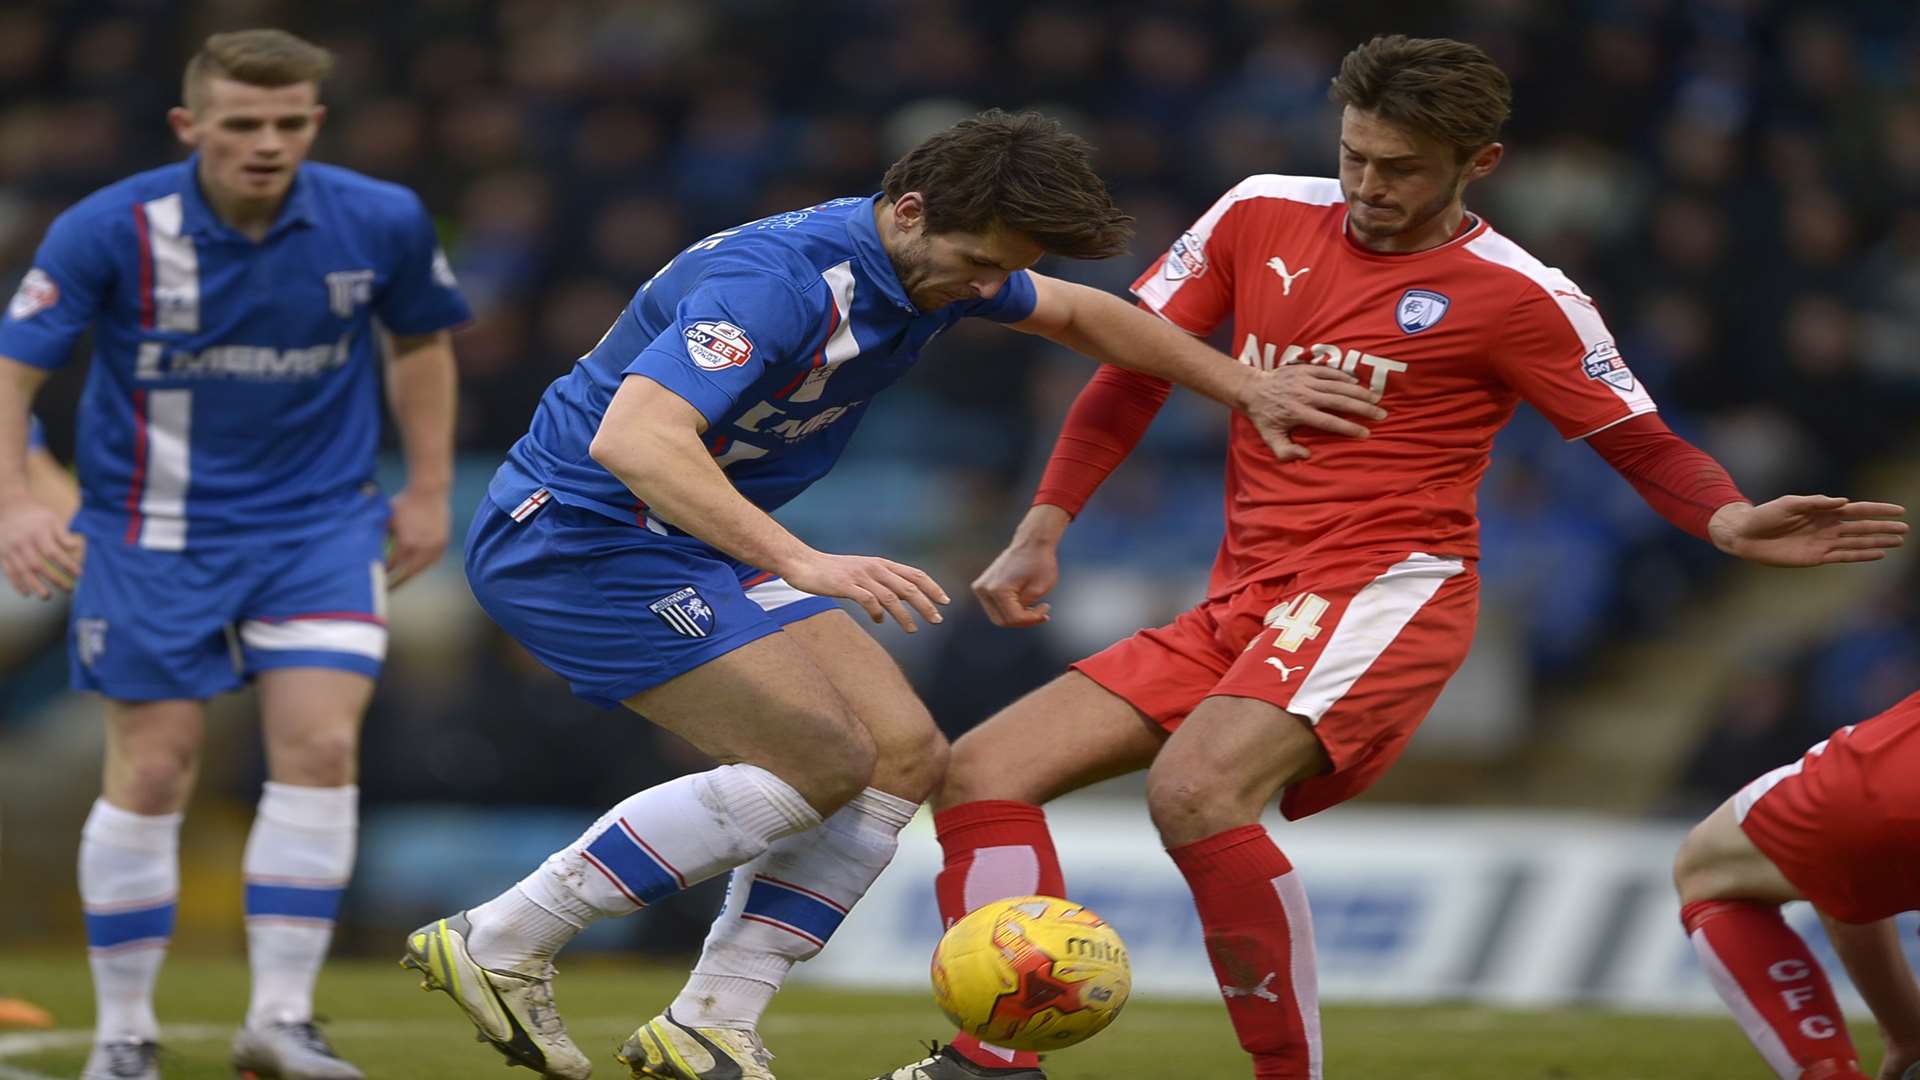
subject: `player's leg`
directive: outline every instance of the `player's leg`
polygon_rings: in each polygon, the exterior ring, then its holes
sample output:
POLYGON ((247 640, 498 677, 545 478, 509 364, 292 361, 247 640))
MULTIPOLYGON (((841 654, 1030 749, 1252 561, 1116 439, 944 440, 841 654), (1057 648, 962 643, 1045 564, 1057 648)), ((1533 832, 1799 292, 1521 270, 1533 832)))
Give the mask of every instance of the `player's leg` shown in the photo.
POLYGON ((357 767, 359 730, 375 683, 359 671, 314 667, 272 667, 259 673, 258 682, 268 774, 243 855, 246 927, 252 991, 244 1025, 235 1038, 233 1053, 237 1067, 267 1075, 350 1078, 361 1073, 340 1059, 314 1024, 314 989, 328 952, 341 899, 349 881, 357 850, 357 767))
POLYGON ((78 866, 96 1003, 95 1048, 84 1075, 112 1076, 116 1067, 135 1077, 158 1074, 150 1058, 160 1034, 153 1003, 154 986, 171 940, 179 889, 178 840, 184 809, 192 788, 204 732, 203 704, 192 700, 107 703, 107 734, 101 796, 94 804, 82 829, 78 866))
POLYGON ((1283 787, 1327 771, 1331 761, 1308 721, 1262 700, 1213 696, 1202 703, 1170 739, 1148 774, 1148 804, 1162 840, 1193 892, 1211 962, 1240 1042, 1252 1056, 1259 1080, 1318 1080, 1322 1073, 1315 958, 1310 913, 1303 885, 1258 818, 1283 787))
POLYGON ((277 558, 249 562, 250 588, 235 624, 242 669, 258 686, 267 774, 243 855, 244 903, 251 983, 249 1008, 231 1047, 235 1068, 260 1074, 349 1080, 362 1074, 337 1056, 314 1023, 313 996, 357 851, 357 765, 361 723, 387 651, 383 500, 368 499, 324 535, 272 546, 277 558))
POLYGON ((192 789, 204 733, 203 700, 239 685, 224 633, 233 598, 223 568, 198 558, 101 540, 90 545, 87 570, 78 581, 71 614, 69 664, 73 688, 98 692, 106 699, 107 734, 101 793, 81 833, 78 869, 97 1002, 96 1043, 84 1075, 158 1076, 153 989, 172 931, 179 880, 177 851, 183 811, 192 789))
MULTIPOLYGON (((692 1026, 751 1030, 793 965, 816 955, 892 858, 900 831, 940 779, 947 760, 946 741, 890 655, 843 611, 835 607, 786 623, 783 634, 799 645, 830 682, 875 744, 876 761, 868 787, 826 818, 821 827, 778 840, 756 859, 734 869, 726 905, 717 917, 688 982, 669 1010, 672 1021, 692 1026)), ((778 619, 783 609, 769 608, 778 619)))
MULTIPOLYGON (((943 866, 934 883, 943 926, 951 926, 972 909, 996 900, 1022 895, 1066 895, 1068 891, 1041 804, 1095 782, 1146 768, 1166 739, 1166 726, 1176 723, 1225 670, 1227 659, 1212 654, 1208 635, 1195 626, 1200 616, 1190 612, 1171 626, 1148 631, 1113 646, 994 714, 956 741, 946 778, 934 800, 936 833, 943 850, 943 866)), ((1034 1080, 1040 1076, 1038 1055, 994 1046, 962 1031, 930 1058, 895 1069, 888 1078, 900 1080, 1034 1080)))
POLYGON ((1806 943, 1782 918, 1781 904, 1803 896, 1740 827, 1754 784, 1691 829, 1675 860, 1675 883, 1682 905, 1682 922, 1709 979, 1763 1059, 1782 1078, 1864 1078, 1831 983, 1806 943))
MULTIPOLYGON (((588 1065, 561 1030, 551 1004, 552 959, 568 940, 596 920, 630 913, 683 888, 752 860, 780 838, 812 828, 861 792, 872 772, 873 745, 822 673, 792 640, 778 633, 749 642, 657 687, 629 697, 626 706, 726 764, 640 791, 614 807, 583 834, 502 895, 471 910, 464 920, 444 920, 412 936, 409 953, 444 985, 453 981, 446 969, 470 957, 469 979, 489 978, 501 992, 500 1010, 525 1014, 514 1030, 484 1031, 504 1052, 556 1076, 584 1076, 588 1065), (542 1016, 552 1018, 552 1031, 534 1029, 542 1016), (516 1003, 515 993, 542 998, 516 1003)), ((735 1032, 738 1041, 716 1030, 706 1034, 741 1065, 763 1054, 750 1032, 735 1032)))
POLYGON ((1193 891, 1209 954, 1233 1025, 1261 1080, 1318 1080, 1323 1074, 1311 916, 1303 884, 1258 818, 1276 793, 1286 790, 1282 810, 1292 818, 1330 806, 1365 789, 1398 755, 1468 650, 1477 603, 1477 579, 1463 561, 1416 554, 1299 575, 1246 590, 1222 612, 1220 638, 1237 652, 1231 668, 1169 740, 1148 774, 1148 806, 1165 845, 1193 891))

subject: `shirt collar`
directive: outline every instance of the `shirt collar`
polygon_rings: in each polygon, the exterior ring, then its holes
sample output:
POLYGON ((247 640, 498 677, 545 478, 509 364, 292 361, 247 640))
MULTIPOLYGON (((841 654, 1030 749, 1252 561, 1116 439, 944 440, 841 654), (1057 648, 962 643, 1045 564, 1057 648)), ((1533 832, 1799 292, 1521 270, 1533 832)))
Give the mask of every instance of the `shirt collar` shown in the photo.
MULTIPOLYGON (((218 216, 206 199, 199 185, 199 156, 195 152, 184 162, 185 176, 182 186, 182 233, 205 237, 234 232, 218 216)), ((270 237, 295 225, 311 225, 315 222, 311 179, 304 163, 298 170, 277 218, 267 234, 270 237)))
POLYGON ((911 300, 898 277, 891 259, 881 241, 875 220, 875 208, 885 193, 877 193, 868 200, 851 208, 846 228, 862 267, 890 302, 906 311, 917 315, 921 313, 911 300))

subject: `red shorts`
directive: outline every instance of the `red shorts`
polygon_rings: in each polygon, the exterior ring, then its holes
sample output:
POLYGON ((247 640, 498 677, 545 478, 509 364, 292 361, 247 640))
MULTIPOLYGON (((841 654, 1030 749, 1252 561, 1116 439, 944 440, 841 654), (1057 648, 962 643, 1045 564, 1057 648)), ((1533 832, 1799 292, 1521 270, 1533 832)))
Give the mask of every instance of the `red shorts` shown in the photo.
POLYGON ((1754 780, 1734 796, 1734 814, 1751 841, 1816 908, 1844 922, 1867 923, 1920 907, 1920 693, 1916 693, 1878 716, 1835 733, 1799 760, 1754 780))
POLYGON ((1309 721, 1332 762, 1331 772, 1291 785, 1281 801, 1282 813, 1294 820, 1337 804, 1365 790, 1394 762, 1470 648, 1477 609, 1478 577, 1471 563, 1460 558, 1400 553, 1367 558, 1338 569, 1309 569, 1270 578, 1225 598, 1209 600, 1165 626, 1142 631, 1072 666, 1171 732, 1208 696, 1246 697, 1268 702, 1309 721))

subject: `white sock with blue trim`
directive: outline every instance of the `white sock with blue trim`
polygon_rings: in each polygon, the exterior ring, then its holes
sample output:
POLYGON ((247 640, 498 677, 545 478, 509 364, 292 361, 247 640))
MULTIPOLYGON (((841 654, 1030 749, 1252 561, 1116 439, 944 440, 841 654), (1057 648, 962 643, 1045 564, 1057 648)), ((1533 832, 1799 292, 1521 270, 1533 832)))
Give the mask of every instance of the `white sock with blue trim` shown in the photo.
POLYGON ((78 864, 79 891, 83 902, 96 1000, 96 1041, 153 1040, 159 1036, 153 1005, 153 990, 173 929, 179 882, 177 851, 182 814, 140 815, 114 806, 97 798, 82 830, 78 864))
POLYGON ((753 1029, 794 964, 816 956, 853 906, 863 896, 891 860, 898 846, 898 835, 918 808, 914 803, 870 787, 815 829, 780 840, 754 861, 734 870, 727 897, 688 982, 671 1006, 675 1020, 693 1026, 753 1029))
POLYGON ((580 837, 500 896, 467 912, 474 929, 467 946, 482 967, 530 971, 547 962, 580 929, 599 918, 629 914, 697 882, 751 860, 779 838, 818 826, 821 818, 796 790, 765 769, 736 763, 670 781, 628 797, 604 815, 580 837))
POLYGON ((246 933, 252 980, 247 1025, 310 1021, 314 987, 328 951, 340 902, 353 869, 357 836, 357 786, 326 788, 296 786, 267 781, 244 852, 246 933))

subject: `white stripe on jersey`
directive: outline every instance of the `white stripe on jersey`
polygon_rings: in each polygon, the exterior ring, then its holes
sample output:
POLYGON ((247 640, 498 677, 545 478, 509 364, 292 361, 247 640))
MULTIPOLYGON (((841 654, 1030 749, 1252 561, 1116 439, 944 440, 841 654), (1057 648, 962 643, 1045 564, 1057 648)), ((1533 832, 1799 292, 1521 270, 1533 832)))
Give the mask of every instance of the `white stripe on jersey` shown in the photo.
MULTIPOLYGON (((1484 260, 1517 272, 1549 294, 1589 353, 1598 348, 1612 346, 1613 336, 1593 304, 1569 277, 1556 268, 1549 267, 1517 244, 1490 228, 1466 244, 1465 250, 1484 260)), ((1654 410, 1656 406, 1644 386, 1636 380, 1631 390, 1624 390, 1611 382, 1601 379, 1629 409, 1628 416, 1614 423, 1654 410)), ((1576 437, 1585 438, 1598 432, 1603 427, 1576 437)))
POLYGON ((831 377, 838 365, 858 355, 859 347, 854 337, 850 314, 856 283, 848 260, 829 268, 821 274, 827 284, 837 311, 837 324, 823 348, 823 364, 809 373, 805 380, 786 400, 797 402, 811 402, 819 399, 827 379, 831 377))
POLYGON ((1840 729, 1833 736, 1814 745, 1800 758, 1788 764, 1776 768, 1748 783, 1737 792, 1733 800, 1733 809, 1737 823, 1742 823, 1757 802, 1781 782, 1802 772, 1809 758, 1823 754, 1832 738, 1843 735, 1852 730, 1853 724, 1840 729))
MULTIPOLYGON (((1273 198, 1319 206, 1335 205, 1345 201, 1337 179, 1266 174, 1258 174, 1246 178, 1227 192, 1187 231, 1204 252, 1218 223, 1237 202, 1254 198, 1273 198)), ((1157 273, 1135 293, 1156 314, 1169 302, 1190 277, 1173 280, 1157 273)))
POLYGON ((388 632, 384 626, 367 621, 340 619, 296 619, 283 622, 247 620, 240 625, 239 638, 246 648, 263 651, 314 651, 347 653, 381 661, 385 656, 388 632))
POLYGON ((146 392, 146 423, 145 470, 139 508, 142 517, 138 546, 155 550, 178 551, 186 547, 187 525, 185 514, 190 467, 192 396, 191 390, 156 390, 146 392))
POLYGON ((153 271, 152 296, 156 330, 199 333, 200 294, 196 251, 192 238, 182 234, 183 212, 182 196, 176 193, 143 204, 153 271))
POLYGON ((1387 569, 1361 590, 1349 604, 1322 653, 1286 708, 1314 724, 1368 671, 1410 621, 1447 580, 1465 571, 1462 559, 1416 552, 1387 569))
POLYGON ((753 586, 745 591, 744 595, 761 607, 765 611, 771 611, 799 601, 814 598, 814 594, 806 593, 792 586, 782 578, 774 578, 753 586))

